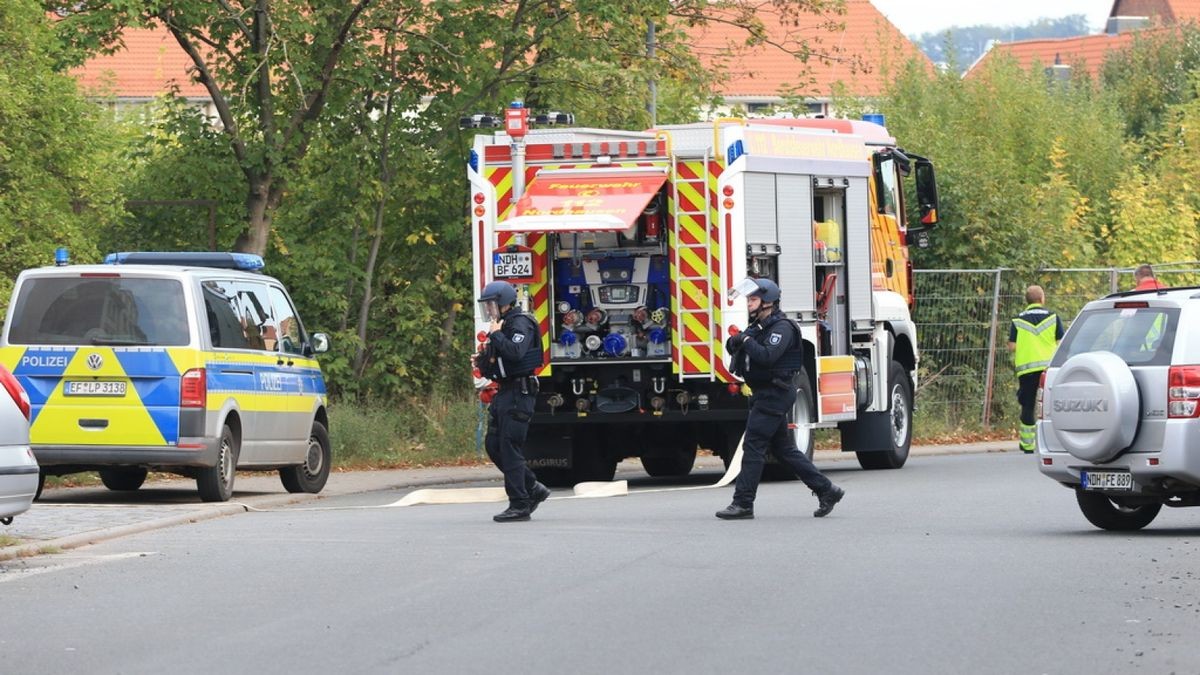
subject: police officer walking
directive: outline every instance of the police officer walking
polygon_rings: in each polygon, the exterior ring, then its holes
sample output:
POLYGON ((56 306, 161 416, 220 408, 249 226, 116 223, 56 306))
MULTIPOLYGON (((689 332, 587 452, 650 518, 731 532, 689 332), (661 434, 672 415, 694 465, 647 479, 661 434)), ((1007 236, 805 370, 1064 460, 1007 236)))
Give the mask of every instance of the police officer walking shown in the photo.
POLYGON ((538 383, 534 373, 543 364, 544 356, 538 324, 534 318, 516 308, 517 290, 506 281, 495 281, 486 285, 478 300, 484 317, 490 321, 486 346, 475 358, 475 364, 483 376, 497 383, 498 390, 490 404, 485 446, 490 459, 502 471, 509 505, 506 510, 494 516, 496 522, 527 521, 537 506, 551 495, 550 490, 536 479, 535 473, 526 466, 523 450, 530 420, 533 415, 538 383))
POLYGON ((1014 360, 1018 383, 1017 399, 1021 407, 1019 448, 1027 455, 1036 451, 1036 427, 1035 410, 1037 393, 1041 375, 1049 365, 1058 344, 1064 333, 1062 322, 1056 314, 1043 306, 1045 299, 1044 289, 1037 285, 1030 285, 1025 294, 1027 306, 1011 323, 1009 334, 1008 346, 1014 353, 1014 360))
POLYGON ((746 279, 731 291, 746 296, 752 326, 725 341, 732 358, 733 371, 751 387, 750 409, 745 431, 741 469, 736 479, 732 504, 715 514, 720 519, 748 519, 754 517, 753 505, 768 450, 779 460, 790 466, 818 498, 818 507, 813 515, 818 518, 828 515, 844 495, 844 491, 835 485, 817 469, 805 453, 798 450, 786 417, 795 403, 797 394, 792 379, 803 366, 803 356, 798 327, 777 307, 781 294, 779 287, 770 279, 746 279))

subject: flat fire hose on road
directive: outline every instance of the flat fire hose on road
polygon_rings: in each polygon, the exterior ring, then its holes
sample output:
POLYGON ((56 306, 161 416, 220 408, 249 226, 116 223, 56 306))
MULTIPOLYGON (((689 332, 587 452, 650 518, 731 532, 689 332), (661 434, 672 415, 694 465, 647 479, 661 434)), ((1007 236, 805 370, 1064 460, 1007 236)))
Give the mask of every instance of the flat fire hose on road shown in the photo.
MULTIPOLYGON (((457 504, 505 502, 508 498, 503 487, 481 488, 426 488, 416 490, 389 504, 361 506, 294 508, 259 508, 240 502, 229 502, 252 512, 283 512, 375 509, 440 504, 457 504)), ((627 480, 602 481, 575 484, 572 495, 550 497, 550 500, 585 499, 631 495, 627 480)), ((740 471, 743 454, 742 439, 738 445, 725 474, 715 483, 707 485, 660 488, 637 490, 636 494, 710 489, 726 487, 735 480, 740 471)))

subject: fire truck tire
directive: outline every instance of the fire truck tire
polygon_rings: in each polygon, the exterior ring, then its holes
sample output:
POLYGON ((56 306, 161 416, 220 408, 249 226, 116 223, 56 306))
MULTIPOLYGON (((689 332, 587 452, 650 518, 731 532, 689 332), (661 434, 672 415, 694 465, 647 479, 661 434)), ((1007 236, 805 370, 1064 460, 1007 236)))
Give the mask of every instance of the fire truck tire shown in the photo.
POLYGON ((572 463, 570 471, 572 485, 582 482, 599 481, 611 481, 614 477, 618 460, 610 456, 605 447, 605 442, 610 434, 603 433, 598 429, 589 429, 584 427, 576 429, 571 441, 572 463))
POLYGON ((706 438, 701 440, 701 444, 722 459, 725 469, 728 470, 745 430, 745 422, 725 422, 715 423, 713 428, 706 438))
MULTIPOLYGON (((793 380, 797 395, 792 409, 787 418, 789 430, 793 435, 797 446, 811 460, 813 456, 815 443, 813 429, 807 425, 815 421, 815 411, 812 385, 806 370, 802 369, 796 375, 793 380)), ((779 462, 769 453, 763 469, 763 479, 772 481, 797 480, 799 476, 788 466, 779 462)))
POLYGON ((908 375, 903 366, 893 360, 889 372, 888 411, 862 413, 856 421, 839 424, 843 451, 855 451, 861 467, 868 470, 901 468, 908 458, 912 436, 912 390, 908 375))
MULTIPOLYGON (((527 461, 532 458, 556 457, 562 458, 567 441, 561 431, 554 427, 536 426, 530 426, 525 443, 525 453, 527 461)), ((538 480, 550 487, 573 487, 571 469, 564 467, 532 465, 538 480)))
POLYGON ((677 442, 677 446, 672 454, 664 456, 641 457, 641 462, 646 473, 653 477, 659 477, 686 476, 692 471, 697 453, 697 446, 694 440, 688 439, 677 442))

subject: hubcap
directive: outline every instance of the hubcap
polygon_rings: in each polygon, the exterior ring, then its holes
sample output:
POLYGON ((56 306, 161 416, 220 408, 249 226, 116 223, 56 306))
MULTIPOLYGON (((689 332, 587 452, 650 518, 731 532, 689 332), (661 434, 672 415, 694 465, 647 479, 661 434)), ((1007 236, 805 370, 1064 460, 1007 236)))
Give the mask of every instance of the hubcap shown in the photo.
POLYGON ((902 447, 908 435, 908 429, 909 421, 907 403, 903 394, 903 388, 898 384, 893 387, 891 399, 891 405, 892 413, 891 417, 893 433, 893 441, 894 447, 902 447))
POLYGON ((227 485, 231 483, 233 474, 232 447, 228 441, 223 439, 221 444, 220 455, 221 469, 222 482, 227 485))
POLYGON ((323 449, 320 443, 316 437, 310 437, 310 444, 306 460, 305 471, 310 477, 314 477, 320 473, 323 467, 323 449))

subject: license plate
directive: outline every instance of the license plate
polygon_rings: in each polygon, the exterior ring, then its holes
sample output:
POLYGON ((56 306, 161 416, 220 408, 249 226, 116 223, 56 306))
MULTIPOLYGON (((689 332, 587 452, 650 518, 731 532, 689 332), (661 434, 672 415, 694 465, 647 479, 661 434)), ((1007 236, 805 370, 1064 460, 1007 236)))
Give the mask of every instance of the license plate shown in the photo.
POLYGON ((533 253, 526 251, 493 253, 493 275, 494 279, 527 278, 532 277, 533 253))
POLYGON ((1082 488, 1090 490, 1106 490, 1129 491, 1133 490, 1133 485, 1131 473, 1125 472, 1081 472, 1081 479, 1082 488))
POLYGON ((100 396, 123 397, 126 393, 127 383, 122 381, 66 381, 64 385, 64 396, 100 396))

